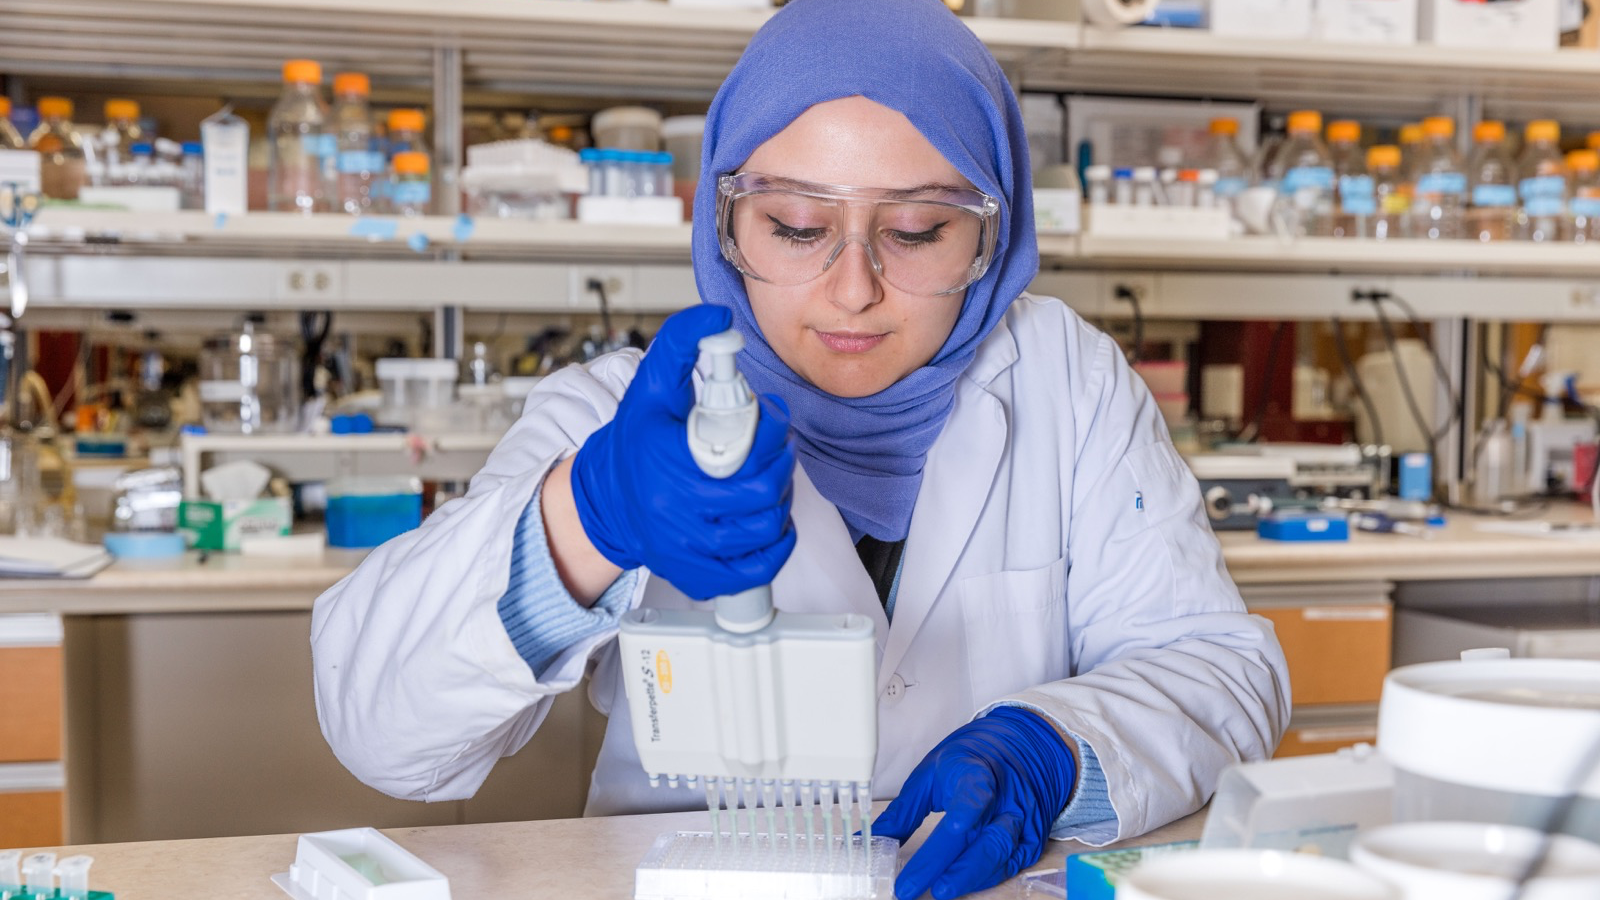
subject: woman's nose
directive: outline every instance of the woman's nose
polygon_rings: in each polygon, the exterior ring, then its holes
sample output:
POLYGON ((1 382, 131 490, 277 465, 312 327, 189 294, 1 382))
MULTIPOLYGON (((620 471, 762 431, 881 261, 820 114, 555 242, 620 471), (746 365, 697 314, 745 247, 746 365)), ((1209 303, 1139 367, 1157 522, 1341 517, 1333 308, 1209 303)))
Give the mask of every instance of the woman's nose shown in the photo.
POLYGON ((839 308, 853 314, 862 312, 881 300, 883 295, 882 286, 869 245, 864 239, 853 237, 847 239, 830 269, 827 289, 830 302, 839 308))

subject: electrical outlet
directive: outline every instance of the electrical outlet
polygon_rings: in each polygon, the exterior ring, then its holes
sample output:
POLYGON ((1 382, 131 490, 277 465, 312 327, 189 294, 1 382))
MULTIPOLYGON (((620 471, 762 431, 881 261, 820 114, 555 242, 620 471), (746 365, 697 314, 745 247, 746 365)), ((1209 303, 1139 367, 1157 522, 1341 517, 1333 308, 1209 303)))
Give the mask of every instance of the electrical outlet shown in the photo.
POLYGON ((633 269, 627 266, 570 266, 569 305, 576 309, 588 311, 598 311, 600 307, 600 298, 598 293, 590 287, 591 280, 597 281, 603 286, 608 304, 612 310, 629 309, 635 308, 633 269))
POLYGON ((317 264, 311 263, 293 263, 286 266, 281 270, 278 293, 279 299, 299 302, 318 303, 335 301, 343 297, 342 268, 336 263, 317 264))

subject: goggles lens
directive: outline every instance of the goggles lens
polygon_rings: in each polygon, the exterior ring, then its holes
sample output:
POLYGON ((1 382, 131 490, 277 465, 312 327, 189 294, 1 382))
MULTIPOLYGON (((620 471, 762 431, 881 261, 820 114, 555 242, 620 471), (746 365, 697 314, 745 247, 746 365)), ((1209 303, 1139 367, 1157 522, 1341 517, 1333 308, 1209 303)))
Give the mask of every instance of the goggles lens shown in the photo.
POLYGON ((726 257, 747 276, 776 285, 799 285, 821 276, 842 254, 850 241, 861 244, 875 272, 897 289, 915 295, 935 296, 963 290, 983 274, 992 258, 998 202, 975 190, 933 190, 933 199, 904 199, 889 191, 803 184, 746 173, 722 178, 720 185, 719 237, 726 257))

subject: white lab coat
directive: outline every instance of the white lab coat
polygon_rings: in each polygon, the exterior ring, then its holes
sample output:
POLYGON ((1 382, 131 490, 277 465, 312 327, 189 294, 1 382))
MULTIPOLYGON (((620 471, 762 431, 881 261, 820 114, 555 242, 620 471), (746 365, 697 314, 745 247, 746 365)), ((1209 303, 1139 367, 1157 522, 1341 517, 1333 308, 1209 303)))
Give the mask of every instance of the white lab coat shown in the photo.
MULTIPOLYGON (((1043 710, 1093 748, 1104 770, 1118 823, 1082 835, 1096 844, 1137 835, 1195 810, 1208 799, 1223 766, 1269 755, 1287 724, 1290 694, 1285 662, 1268 622, 1245 612, 1207 521, 1195 481, 1170 443, 1154 400, 1109 339, 1057 300, 1022 296, 983 344, 958 384, 950 418, 931 450, 908 537, 892 626, 857 556, 841 516, 797 467, 793 511, 799 545, 773 585, 776 605, 792 612, 854 612, 872 618, 878 635, 880 744, 873 793, 891 798, 923 755, 948 733, 1003 698, 1043 710)), ((538 680, 514 649, 496 610, 507 585, 515 522, 550 467, 612 416, 640 357, 626 350, 543 381, 463 498, 445 505, 417 530, 387 543, 316 602, 312 631, 317 703, 324 734, 338 757, 361 781, 396 797, 444 801, 472 796, 498 758, 518 751, 538 727, 554 695, 577 686, 589 668, 591 701, 611 716, 589 794, 589 815, 704 808, 703 794, 649 788, 635 753, 611 632, 567 649, 538 680)), ((634 601, 650 607, 671 604, 655 580, 641 577, 634 601)))

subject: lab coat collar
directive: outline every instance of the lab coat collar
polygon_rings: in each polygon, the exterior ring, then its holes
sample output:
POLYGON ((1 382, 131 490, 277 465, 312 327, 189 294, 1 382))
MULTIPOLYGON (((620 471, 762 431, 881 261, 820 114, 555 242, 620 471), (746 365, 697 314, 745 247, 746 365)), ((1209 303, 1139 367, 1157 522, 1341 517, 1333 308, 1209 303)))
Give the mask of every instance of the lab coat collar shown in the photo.
POLYGON ((1004 404, 987 388, 1018 360, 1018 348, 1004 318, 982 345, 964 376, 957 383, 955 404, 943 431, 928 456, 918 500, 910 525, 892 621, 879 672, 879 694, 886 688, 938 598, 947 592, 948 582, 969 541, 989 495, 1008 441, 1009 431, 1004 404))

